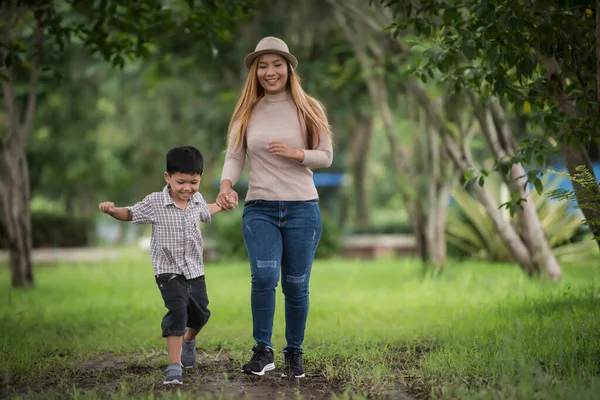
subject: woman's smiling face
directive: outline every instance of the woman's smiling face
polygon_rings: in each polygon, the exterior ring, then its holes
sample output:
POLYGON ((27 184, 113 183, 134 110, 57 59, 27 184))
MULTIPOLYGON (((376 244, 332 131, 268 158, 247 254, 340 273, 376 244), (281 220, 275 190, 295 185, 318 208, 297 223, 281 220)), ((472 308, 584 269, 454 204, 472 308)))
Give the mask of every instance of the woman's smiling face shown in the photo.
POLYGON ((257 75, 259 82, 267 94, 276 94, 281 93, 286 90, 286 87, 288 79, 288 73, 287 62, 282 56, 275 54, 264 54, 258 58, 257 75))

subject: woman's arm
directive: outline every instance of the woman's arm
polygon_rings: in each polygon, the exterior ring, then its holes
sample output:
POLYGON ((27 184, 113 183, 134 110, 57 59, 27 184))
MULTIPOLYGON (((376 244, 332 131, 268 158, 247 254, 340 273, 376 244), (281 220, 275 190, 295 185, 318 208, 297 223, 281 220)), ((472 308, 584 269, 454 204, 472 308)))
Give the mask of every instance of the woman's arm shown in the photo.
POLYGON ((231 181, 231 186, 233 186, 239 179, 245 165, 246 157, 246 150, 243 146, 236 147, 234 143, 235 132, 238 129, 239 123, 234 123, 229 134, 228 146, 221 177, 221 182, 227 180, 231 181))
POLYGON ((315 150, 291 148, 285 142, 279 141, 274 141, 269 143, 269 149, 271 154, 289 158, 294 160, 310 168, 326 168, 330 166, 332 162, 333 156, 332 144, 329 135, 322 133, 319 145, 315 150))
POLYGON ((236 148, 233 143, 234 133, 237 128, 236 124, 233 125, 230 137, 227 152, 225 158, 221 179, 220 190, 215 203, 221 208, 229 210, 234 208, 237 204, 237 193, 232 189, 234 184, 238 181, 245 165, 246 157, 246 153, 245 148, 236 148))
POLYGON ((301 150, 303 153, 303 159, 298 161, 309 168, 325 168, 329 167, 332 163, 333 159, 333 149, 331 139, 328 134, 321 134, 319 146, 315 149, 311 150, 305 149, 301 150))
POLYGON ((226 180, 230 181, 232 186, 238 181, 245 165, 245 161, 246 157, 245 151, 241 150, 232 150, 228 149, 226 154, 222 173, 221 178, 221 182, 226 180))

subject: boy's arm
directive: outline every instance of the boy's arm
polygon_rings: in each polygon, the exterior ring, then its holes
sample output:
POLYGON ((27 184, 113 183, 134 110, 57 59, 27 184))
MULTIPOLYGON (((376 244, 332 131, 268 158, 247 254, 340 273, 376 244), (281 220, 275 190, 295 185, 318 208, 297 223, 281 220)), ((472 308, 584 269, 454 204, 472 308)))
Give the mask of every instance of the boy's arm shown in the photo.
POLYGON ((110 202, 104 202, 99 205, 99 210, 109 215, 118 220, 123 221, 132 221, 132 215, 131 211, 127 208, 119 207, 115 207, 114 203, 110 202))
POLYGON ((212 204, 207 204, 208 209, 211 216, 223 210, 222 208, 215 203, 210 203, 212 204))
POLYGON ((126 208, 120 207, 116 207, 111 215, 114 218, 121 221, 132 221, 132 214, 130 210, 126 208))

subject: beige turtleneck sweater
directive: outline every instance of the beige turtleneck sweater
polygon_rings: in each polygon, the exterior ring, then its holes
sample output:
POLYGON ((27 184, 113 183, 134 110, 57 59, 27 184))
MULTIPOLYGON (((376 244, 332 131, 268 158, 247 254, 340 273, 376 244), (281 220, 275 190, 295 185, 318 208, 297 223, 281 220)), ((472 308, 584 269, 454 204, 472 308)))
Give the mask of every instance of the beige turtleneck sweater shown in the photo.
MULTIPOLYGON (((246 200, 259 200, 304 201, 318 198, 318 193, 313 182, 311 169, 330 167, 333 156, 332 141, 326 133, 321 134, 318 148, 311 150, 307 149, 306 132, 304 124, 300 125, 296 106, 290 93, 287 91, 276 95, 266 94, 254 107, 246 133, 247 147, 247 155, 249 162, 249 184, 246 200), (301 163, 293 159, 272 155, 269 150, 269 141, 282 141, 292 148, 303 149, 305 159, 301 163)), ((220 181, 230 180, 234 185, 239 179, 246 161, 245 149, 233 150, 230 140, 220 181)))

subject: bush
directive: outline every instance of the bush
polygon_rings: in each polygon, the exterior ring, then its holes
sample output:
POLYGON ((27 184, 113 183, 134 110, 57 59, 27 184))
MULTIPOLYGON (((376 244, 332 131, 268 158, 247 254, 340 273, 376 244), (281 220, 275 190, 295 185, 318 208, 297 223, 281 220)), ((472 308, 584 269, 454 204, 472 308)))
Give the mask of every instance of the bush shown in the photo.
POLYGON ((320 259, 332 257, 336 255, 341 247, 342 233, 340 228, 337 224, 335 218, 331 217, 326 214, 322 214, 322 233, 320 242, 315 255, 315 258, 320 259))
MULTIPOLYGON (((484 207, 476 200, 462 187, 456 187, 453 193, 454 204, 449 212, 447 229, 448 253, 452 256, 460 258, 470 258, 488 261, 503 262, 513 260, 511 253, 497 232, 484 207)), ((529 196, 535 203, 542 227, 548 239, 550 245, 559 262, 567 262, 575 260, 586 254, 591 254, 596 246, 587 229, 582 229, 580 213, 569 211, 569 202, 552 200, 545 195, 539 195, 534 190, 529 196)), ((506 202, 510 197, 510 193, 505 184, 495 177, 491 177, 486 180, 485 186, 493 195, 499 204, 506 202)), ((542 182, 548 191, 553 191, 559 181, 550 182, 545 178, 542 182)), ((509 221, 511 217, 508 210, 502 209, 505 218, 509 221)))
MULTIPOLYGON (((204 237, 213 244, 220 260, 243 260, 247 259, 247 253, 242 233, 242 206, 233 211, 220 213, 206 227, 204 237)), ((323 228, 320 243, 314 258, 328 258, 334 256, 338 251, 340 247, 341 233, 333 218, 322 213, 322 222, 323 228)))
MULTIPOLYGON (((64 214, 60 214, 45 211, 41 212, 32 212, 31 218, 32 230, 32 240, 34 248, 55 247, 82 247, 88 245, 89 241, 89 233, 91 230, 91 225, 90 221, 64 214)), ((2 220, 0 220, 0 248, 4 249, 8 248, 8 234, 2 220)))
POLYGON ((350 229, 350 233, 358 235, 359 234, 412 234, 412 228, 408 222, 392 222, 385 224, 379 224, 367 226, 358 226, 350 229))
POLYGON ((241 220, 243 205, 234 211, 222 212, 213 217, 212 223, 206 225, 204 237, 214 245, 214 249, 218 256, 219 260, 242 260, 247 258, 247 254, 244 241, 242 234, 242 224, 241 220))

